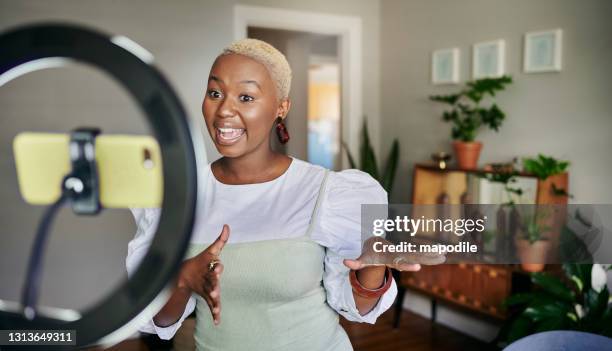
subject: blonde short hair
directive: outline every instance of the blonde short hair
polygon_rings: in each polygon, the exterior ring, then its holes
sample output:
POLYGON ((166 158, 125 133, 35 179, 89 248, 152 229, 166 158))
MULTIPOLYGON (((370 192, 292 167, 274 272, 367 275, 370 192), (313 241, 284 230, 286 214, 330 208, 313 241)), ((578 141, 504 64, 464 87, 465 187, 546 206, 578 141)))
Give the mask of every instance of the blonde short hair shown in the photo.
POLYGON ((234 42, 224 49, 221 55, 236 54, 248 57, 264 65, 267 69, 271 77, 274 81, 277 89, 278 97, 282 99, 288 98, 291 84, 292 74, 290 66, 285 56, 278 50, 271 45, 261 40, 248 38, 239 40, 234 42))

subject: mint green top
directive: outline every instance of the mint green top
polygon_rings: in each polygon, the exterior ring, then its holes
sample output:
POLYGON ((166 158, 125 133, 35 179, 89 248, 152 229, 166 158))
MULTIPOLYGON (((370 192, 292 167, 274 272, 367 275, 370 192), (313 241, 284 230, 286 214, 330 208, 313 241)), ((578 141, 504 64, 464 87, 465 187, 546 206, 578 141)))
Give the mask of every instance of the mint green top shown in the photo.
MULTIPOLYGON (((196 296, 196 313, 197 317, 195 333, 196 350, 201 351, 285 350, 290 351, 344 351, 353 350, 347 335, 339 323, 338 313, 326 303, 326 294, 323 283, 325 248, 311 239, 310 234, 316 220, 328 172, 326 171, 307 231, 304 235, 295 238, 266 240, 242 243, 227 243, 219 256, 225 268, 220 280, 221 298, 221 323, 215 327, 207 302, 200 296, 196 296)), ((194 257, 210 244, 191 244, 187 257, 194 257)))

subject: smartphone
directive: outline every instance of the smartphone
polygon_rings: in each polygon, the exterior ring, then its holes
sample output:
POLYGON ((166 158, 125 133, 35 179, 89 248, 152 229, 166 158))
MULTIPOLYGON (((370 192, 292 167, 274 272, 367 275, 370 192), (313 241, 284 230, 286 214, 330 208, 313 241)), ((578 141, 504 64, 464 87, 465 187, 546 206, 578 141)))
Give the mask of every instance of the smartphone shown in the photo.
MULTIPOLYGON (((163 195, 163 178, 161 154, 157 141, 151 136, 111 135, 99 134, 95 140, 95 156, 99 178, 100 204, 105 208, 150 207, 160 207, 163 195)), ((13 148, 20 193, 27 203, 35 205, 46 205, 55 202, 60 196, 62 179, 72 170, 69 152, 70 134, 22 132, 13 139, 13 148)))

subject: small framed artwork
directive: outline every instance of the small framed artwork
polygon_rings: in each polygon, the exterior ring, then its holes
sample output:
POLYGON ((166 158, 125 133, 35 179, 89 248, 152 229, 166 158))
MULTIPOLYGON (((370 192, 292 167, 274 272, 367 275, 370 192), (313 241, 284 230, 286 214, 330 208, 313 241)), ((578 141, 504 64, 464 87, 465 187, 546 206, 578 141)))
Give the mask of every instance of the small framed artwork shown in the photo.
POLYGON ((504 75, 505 67, 505 41, 501 39, 500 40, 490 41, 478 43, 473 45, 472 74, 474 79, 500 77, 504 75))
POLYGON ((561 71, 562 55, 562 30, 559 29, 545 31, 529 32, 525 34, 523 63, 524 65, 524 72, 528 73, 543 72, 554 72, 561 71))
POLYGON ((435 50, 432 55, 432 84, 454 84, 459 83, 459 48, 451 48, 445 49, 435 50))

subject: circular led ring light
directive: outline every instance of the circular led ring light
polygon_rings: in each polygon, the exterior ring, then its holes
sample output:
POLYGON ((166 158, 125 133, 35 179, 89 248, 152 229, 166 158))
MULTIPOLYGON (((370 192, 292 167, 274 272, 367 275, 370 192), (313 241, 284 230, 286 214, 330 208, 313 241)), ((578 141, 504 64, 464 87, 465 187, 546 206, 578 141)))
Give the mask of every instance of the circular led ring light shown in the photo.
POLYGON ((161 148, 164 180, 162 212, 157 232, 148 252, 135 273, 101 302, 83 312, 79 319, 68 321, 59 314, 47 313, 41 308, 40 315, 31 321, 24 318, 21 311, 0 310, 0 329, 21 330, 76 330, 77 346, 84 346, 96 343, 112 342, 135 330, 134 323, 156 305, 160 306, 168 292, 165 288, 182 263, 191 235, 197 198, 197 166, 192 137, 197 135, 190 126, 182 105, 169 84, 152 65, 152 56, 132 41, 122 36, 108 36, 92 30, 65 24, 40 24, 18 28, 0 35, 0 86, 23 74, 48 67, 62 66, 68 61, 76 61, 94 66, 117 79, 130 93, 144 113, 161 148))

